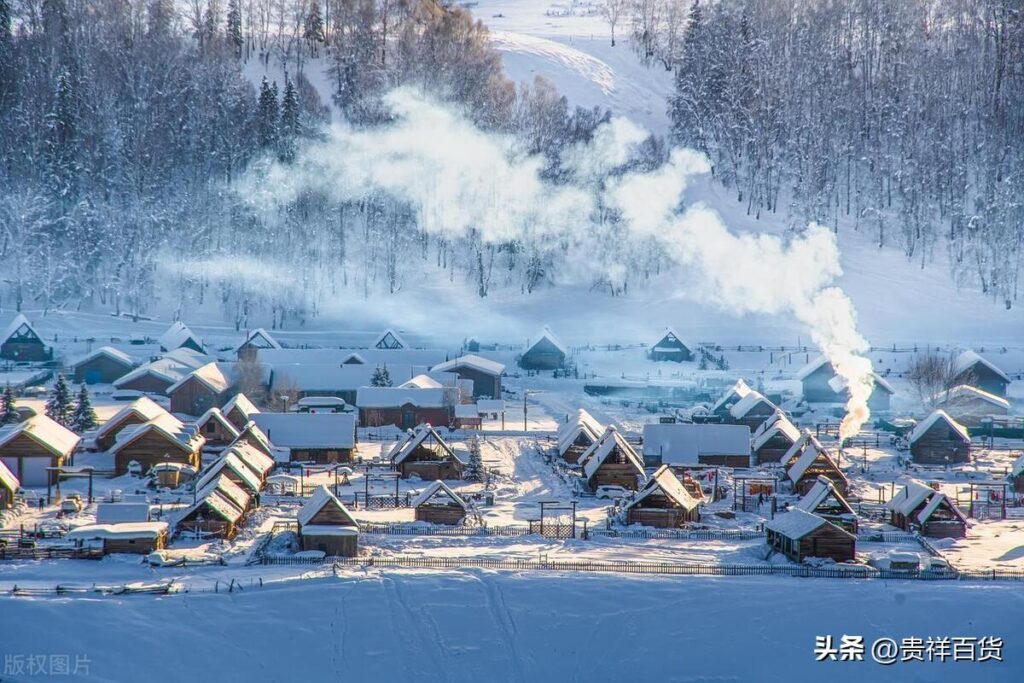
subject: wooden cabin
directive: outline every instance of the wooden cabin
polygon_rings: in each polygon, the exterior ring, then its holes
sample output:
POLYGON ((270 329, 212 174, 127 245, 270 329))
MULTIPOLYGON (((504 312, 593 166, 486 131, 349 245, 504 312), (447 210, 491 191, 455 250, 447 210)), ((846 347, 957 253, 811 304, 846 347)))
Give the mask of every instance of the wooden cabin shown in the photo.
POLYGON ((409 431, 405 439, 397 443, 389 454, 389 458, 398 469, 402 478, 408 478, 415 475, 426 481, 462 479, 465 464, 456 456, 454 451, 428 422, 409 431))
POLYGON ((972 350, 967 350, 960 354, 954 361, 954 384, 964 384, 975 387, 989 394, 1005 398, 1010 380, 1008 375, 994 364, 972 350))
POLYGON ((360 427, 374 427, 392 425, 402 429, 410 429, 419 424, 429 423, 451 428, 454 424, 454 407, 458 402, 458 389, 454 387, 436 386, 427 387, 402 385, 395 387, 382 387, 364 386, 357 390, 355 404, 359 411, 360 427))
POLYGON ((262 489, 264 480, 259 473, 255 472, 233 452, 229 451, 210 465, 199 477, 195 485, 197 489, 203 489, 220 476, 224 476, 246 491, 250 495, 255 496, 262 489))
POLYGON ((241 445, 245 445, 258 451, 272 460, 276 460, 276 453, 274 447, 265 433, 257 426, 255 422, 250 422, 241 429, 238 438, 228 446, 230 449, 241 445))
POLYGON ((76 361, 73 365, 73 380, 79 384, 111 384, 133 370, 137 364, 133 358, 124 352, 109 346, 104 346, 97 349, 76 361))
POLYGON ((453 525, 461 524, 469 511, 468 504, 447 485, 439 480, 432 483, 415 498, 411 504, 414 509, 415 520, 434 524, 453 525))
POLYGON ((967 428, 957 422, 943 410, 938 409, 916 425, 907 437, 912 460, 918 464, 948 465, 969 462, 971 458, 971 441, 967 428))
POLYGON ((236 347, 235 352, 238 360, 252 360, 257 358, 260 351, 270 349, 281 349, 282 347, 266 329, 262 328, 258 328, 248 332, 243 342, 236 347))
POLYGON ((80 443, 80 437, 45 415, 35 415, 22 422, 8 425, 0 429, 0 459, 23 487, 43 487, 56 481, 56 473, 48 468, 57 468, 67 464, 80 443))
POLYGON ((148 397, 141 397, 121 409, 100 426, 95 435, 95 443, 98 450, 105 451, 110 449, 114 444, 119 433, 127 427, 145 423, 158 418, 173 417, 161 406, 148 397))
POLYGON ((599 486, 616 485, 634 491, 640 489, 640 482, 646 478, 642 459, 633 448, 622 436, 615 426, 608 426, 602 435, 580 459, 585 484, 590 491, 596 491, 599 486))
POLYGON ((225 446, 233 442, 240 435, 238 430, 217 407, 212 407, 198 419, 195 424, 201 434, 206 440, 208 446, 225 446))
POLYGON ((204 492, 193 505, 189 507, 179 519, 176 528, 179 533, 185 533, 196 534, 202 537, 208 537, 223 538, 229 540, 235 537, 244 515, 244 510, 231 501, 225 494, 218 490, 212 490, 204 492))
POLYGON ((849 481, 828 452, 814 437, 812 441, 802 451, 798 458, 786 470, 787 479, 791 482, 794 493, 805 496, 821 477, 828 479, 841 494, 845 495, 849 487, 849 481))
POLYGON ((235 428, 240 431, 251 421, 253 415, 258 414, 260 411, 244 393, 237 393, 220 409, 222 413, 235 428))
POLYGON ((359 528, 355 519, 341 501, 324 486, 320 486, 298 513, 299 535, 302 551, 320 551, 331 557, 355 557, 358 553, 359 528))
POLYGON ((17 493, 21 486, 20 482, 17 477, 6 465, 1 459, 0 461, 0 511, 10 509, 14 507, 17 493))
POLYGON ((137 367, 113 382, 114 387, 119 390, 139 391, 145 393, 166 395, 169 388, 186 377, 195 370, 210 362, 211 358, 190 348, 179 348, 167 353, 162 357, 137 367))
POLYGON ((473 381, 473 398, 483 398, 500 399, 502 395, 502 377, 505 371, 505 365, 501 363, 475 355, 469 354, 434 366, 430 372, 454 372, 459 378, 473 381))
POLYGON ((598 439, 605 429, 589 412, 583 409, 578 409, 575 415, 561 425, 557 433, 557 447, 559 455, 569 464, 577 464, 580 458, 598 439))
POLYGON ((77 527, 66 533, 65 540, 81 546, 89 542, 101 542, 104 555, 118 553, 147 554, 166 547, 168 536, 168 523, 147 521, 144 522, 128 522, 109 524, 96 524, 77 527))
POLYGON ((355 434, 355 415, 351 413, 265 413, 252 415, 253 421, 276 448, 288 448, 291 461, 308 461, 318 463, 340 463, 351 462, 356 449, 355 434))
MULTIPOLYGON (((845 379, 836 374, 834 367, 823 354, 797 372, 797 379, 801 382, 803 398, 807 403, 844 403, 849 399, 845 379)), ((868 399, 868 406, 872 412, 886 412, 890 409, 891 397, 894 393, 893 385, 876 373, 872 373, 873 387, 868 399)))
POLYGON ((700 521, 699 507, 703 497, 696 497, 683 484, 667 465, 662 465, 651 477, 637 495, 626 506, 627 524, 639 524, 652 527, 675 528, 700 521))
POLYGON ((235 442, 222 455, 233 454, 236 456, 253 472, 257 474, 261 482, 265 483, 267 478, 275 468, 276 464, 275 460, 251 444, 243 442, 235 442))
POLYGON ((948 496, 921 482, 912 480, 889 501, 890 524, 906 531, 917 532, 923 536, 937 538, 965 538, 967 531, 967 520, 957 506, 948 496))
POLYGON ((844 496, 840 493, 831 480, 820 475, 815 483, 794 507, 823 518, 845 530, 854 534, 858 533, 859 524, 857 515, 844 496))
POLYGON ((537 341, 526 347, 519 360, 520 367, 529 370, 555 370, 564 366, 568 355, 568 350, 546 326, 537 341))
POLYGON ((731 408, 753 390, 740 378, 732 387, 725 392, 710 406, 709 411, 711 415, 723 421, 731 421, 731 408))
POLYGON ((0 359, 18 362, 44 362, 52 359, 52 349, 46 346, 42 338, 24 315, 19 312, 0 335, 0 359))
POLYGON ((766 540, 769 547, 797 562, 803 562, 808 558, 825 558, 840 562, 848 562, 856 559, 856 536, 817 515, 812 514, 800 509, 794 509, 776 517, 765 524, 766 540))
POLYGON ((771 401, 755 390, 751 389, 745 396, 734 404, 729 410, 729 415, 726 421, 735 424, 746 425, 751 431, 755 431, 763 423, 774 416, 779 409, 771 401))
POLYGON ((372 345, 373 349, 396 350, 410 348, 404 339, 394 329, 387 328, 375 339, 372 345))
POLYGON ((181 348, 187 348, 199 353, 205 353, 204 347, 200 339, 181 321, 175 321, 168 329, 158 340, 162 352, 169 352, 181 348))
POLYGON ((643 426, 643 461, 645 466, 656 467, 665 464, 675 467, 697 465, 746 468, 750 466, 750 430, 746 425, 697 423, 674 423, 668 424, 650 423, 643 426))
POLYGON ((211 362, 202 366, 169 387, 166 392, 171 401, 171 412, 197 416, 202 415, 211 408, 224 406, 235 392, 236 378, 233 371, 221 363, 211 362))
POLYGON ((693 360, 693 351, 691 346, 685 343, 672 327, 668 327, 658 341, 653 344, 649 353, 650 360, 659 361, 684 362, 693 360))
POLYGON ((1010 402, 1006 399, 968 385, 959 385, 942 393, 934 399, 936 406, 942 409, 959 424, 969 428, 975 428, 983 426, 988 418, 1006 416, 1010 410, 1010 402))
POLYGON ((800 438, 800 430, 779 410, 775 415, 764 422, 753 434, 751 446, 755 465, 780 462, 783 457, 800 438))
POLYGON ((109 450, 114 455, 115 475, 121 475, 127 472, 132 461, 139 462, 143 473, 147 472, 157 463, 174 462, 199 467, 201 451, 205 443, 205 438, 200 434, 194 425, 185 425, 170 415, 158 417, 146 423, 131 426, 121 430, 115 443, 109 450))

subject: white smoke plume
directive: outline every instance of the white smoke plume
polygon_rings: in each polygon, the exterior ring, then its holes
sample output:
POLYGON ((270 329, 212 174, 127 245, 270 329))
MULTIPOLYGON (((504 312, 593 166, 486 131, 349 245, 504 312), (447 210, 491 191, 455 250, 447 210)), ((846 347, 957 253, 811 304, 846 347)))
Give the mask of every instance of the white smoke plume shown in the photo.
POLYGON ((370 129, 357 129, 341 124, 332 127, 328 140, 307 145, 290 166, 269 162, 253 167, 241 184, 238 192, 255 206, 273 210, 312 189, 340 201, 388 195, 415 208, 421 228, 432 234, 458 238, 472 229, 484 241, 501 242, 516 238, 553 238, 568 235, 583 245, 596 226, 599 207, 616 210, 629 236, 656 241, 672 260, 699 276, 695 296, 738 314, 755 313, 792 316, 809 328, 813 340, 847 384, 850 395, 840 433, 843 438, 856 434, 870 415, 866 402, 874 386, 870 360, 862 356, 869 346, 857 330, 853 302, 833 283, 841 273, 837 243, 830 230, 812 223, 800 237, 787 239, 774 235, 733 233, 716 212, 700 204, 681 207, 682 194, 691 178, 710 171, 706 157, 689 149, 675 149, 667 162, 655 170, 608 175, 625 164, 648 133, 625 119, 613 119, 599 128, 589 143, 576 145, 565 154, 563 167, 572 174, 572 182, 556 184, 541 178, 543 159, 524 154, 515 138, 483 132, 455 112, 412 91, 399 88, 385 97, 394 122, 370 129))

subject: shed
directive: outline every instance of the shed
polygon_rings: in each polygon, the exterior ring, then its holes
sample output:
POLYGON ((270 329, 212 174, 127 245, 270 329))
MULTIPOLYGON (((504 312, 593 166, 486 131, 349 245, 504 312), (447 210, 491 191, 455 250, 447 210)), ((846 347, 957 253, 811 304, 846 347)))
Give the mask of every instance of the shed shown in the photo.
POLYGON ((424 480, 447 480, 462 479, 464 466, 453 450, 429 423, 409 430, 404 440, 398 442, 389 453, 389 458, 398 469, 404 479, 415 475, 424 480))
POLYGON ((48 468, 57 468, 66 464, 80 443, 80 437, 45 415, 35 415, 22 422, 9 425, 0 429, 0 460, 24 487, 42 487, 56 481, 56 473, 48 468))
POLYGON ((794 507, 819 516, 854 534, 858 533, 858 520, 857 515, 844 496, 840 493, 831 480, 823 476, 819 476, 814 484, 794 507))
POLYGON ((966 518, 952 500, 941 492, 916 480, 912 480, 887 503, 890 514, 890 521, 894 526, 907 531, 917 531, 923 536, 939 538, 962 538, 966 536, 967 524, 966 518))
POLYGON ((752 436, 751 446, 755 465, 778 462, 800 438, 800 431, 781 410, 759 426, 752 436))
POLYGON ((135 368, 137 364, 133 358, 124 352, 110 346, 102 346, 77 360, 73 364, 73 377, 75 382, 79 384, 111 384, 135 368))
POLYGON ((1007 374, 993 363, 972 350, 966 350, 955 359, 953 372, 955 377, 955 384, 968 384, 996 396, 1005 397, 1007 393, 1007 388, 1011 380, 1007 374))
POLYGON ((456 429, 480 429, 482 426, 482 419, 476 404, 459 404, 454 407, 454 424, 456 429))
POLYGON ((913 428, 907 437, 912 459, 915 463, 945 465, 969 462, 971 455, 971 441, 967 428, 956 421, 941 409, 937 409, 913 428))
POLYGON ((225 453, 231 453, 238 457, 248 468, 259 476, 261 481, 265 481, 270 473, 275 469, 275 460, 256 447, 246 442, 236 442, 229 447, 225 453))
POLYGON ((256 358, 261 350, 270 349, 281 349, 281 346, 268 331, 263 328, 258 328, 248 331, 245 338, 235 349, 236 356, 239 360, 256 358))
POLYGON ((985 423, 987 418, 995 416, 1005 416, 1009 413, 1010 402, 1006 399, 969 385, 958 385, 935 397, 935 404, 942 409, 959 424, 969 428, 978 427, 985 423))
POLYGON ((356 447, 355 436, 355 416, 351 413, 273 413, 265 412, 252 415, 253 421, 276 448, 288 448, 292 461, 310 461, 318 463, 328 463, 351 462, 356 447))
POLYGON ((65 539, 80 545, 92 541, 101 541, 104 554, 119 553, 145 554, 165 548, 168 535, 168 523, 145 521, 143 522, 131 522, 87 525, 74 528, 66 534, 65 539))
POLYGON ((693 495, 682 483, 667 465, 661 465, 634 498, 626 504, 627 523, 658 527, 673 528, 700 521, 699 507, 701 500, 693 495))
POLYGON ((473 397, 478 398, 500 399, 502 395, 502 376, 505 371, 505 364, 473 354, 469 354, 434 366, 430 371, 435 372, 455 372, 461 379, 473 380, 473 397))
POLYGON ((750 467, 750 429, 744 425, 674 423, 670 424, 650 423, 643 426, 643 458, 645 465, 654 466, 665 464, 674 466, 687 465, 713 465, 727 467, 750 467))
POLYGON ((198 336, 193 333, 182 321, 175 321, 168 329, 158 340, 162 352, 169 352, 181 348, 187 348, 200 353, 206 353, 203 345, 198 336))
POLYGON ((442 481, 436 480, 429 485, 411 502, 416 520, 436 524, 457 525, 462 523, 469 510, 467 503, 442 481))
POLYGON ((198 430, 205 438, 208 446, 224 446, 234 441, 239 436, 239 431, 227 418, 218 407, 211 407, 195 423, 198 430))
MULTIPOLYGON (((208 487, 197 499, 195 503, 184 511, 177 523, 176 528, 182 531, 194 533, 206 537, 218 537, 230 540, 235 536, 244 515, 245 507, 241 507, 230 499, 222 489, 208 487)), ((224 478, 218 477, 218 482, 224 478)))
POLYGON ((622 436, 615 426, 608 426, 600 438, 581 456, 579 461, 583 470, 583 479, 590 491, 595 491, 598 487, 606 485, 616 485, 635 492, 639 487, 639 481, 645 478, 643 461, 633 448, 622 436))
POLYGON ((567 347, 553 334, 549 328, 545 327, 538 338, 533 344, 526 347, 519 360, 520 367, 529 370, 554 370, 564 366, 568 353, 567 347))
POLYGON ((685 342, 672 327, 667 327, 661 337, 653 344, 649 353, 650 359, 654 361, 666 361, 681 362, 693 360, 693 347, 685 342))
POLYGON ((165 488, 174 489, 193 480, 197 473, 197 468, 191 465, 175 462, 166 462, 154 465, 150 471, 152 475, 156 477, 156 485, 161 488, 165 488))
POLYGON ((846 562, 854 560, 856 556, 856 537, 850 533, 823 518, 800 509, 794 509, 776 517, 765 524, 766 538, 768 546, 797 562, 802 562, 807 558, 828 558, 838 562, 846 562))
POLYGON ((18 313, 0 335, 0 359, 21 362, 42 362, 52 359, 52 349, 47 347, 34 327, 23 314, 18 313))
POLYGON ((114 444, 119 433, 127 427, 148 422, 155 419, 169 417, 177 421, 164 408, 148 397, 141 397, 128 405, 122 408, 99 427, 95 435, 96 447, 100 450, 109 450, 114 444))
POLYGON ((298 514, 299 534, 302 551, 314 550, 324 552, 327 556, 352 557, 358 555, 358 541, 359 531, 358 524, 344 504, 324 486, 320 486, 315 491, 312 497, 300 510, 298 514))

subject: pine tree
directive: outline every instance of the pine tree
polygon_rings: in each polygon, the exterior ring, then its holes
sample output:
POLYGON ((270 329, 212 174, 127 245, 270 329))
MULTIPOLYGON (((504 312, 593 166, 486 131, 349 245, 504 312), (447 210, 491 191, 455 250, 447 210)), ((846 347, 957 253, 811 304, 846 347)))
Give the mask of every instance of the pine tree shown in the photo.
POLYGON ((303 37, 315 48, 316 44, 325 42, 323 21, 319 6, 318 0, 312 0, 308 14, 305 23, 303 37))
POLYGON ((280 137, 280 160, 287 162, 294 159, 296 146, 296 139, 299 133, 299 105, 297 92, 294 83, 285 74, 285 86, 281 109, 279 137, 280 137))
POLYGON ((59 374, 55 383, 53 392, 46 404, 45 411, 46 415, 63 426, 69 426, 72 409, 72 399, 69 387, 63 374, 59 374))
POLYGON ((95 411, 91 404, 91 400, 86 385, 82 383, 78 396, 76 405, 71 420, 71 428, 78 433, 83 433, 96 427, 98 421, 95 411))
POLYGON ((0 397, 0 426, 11 424, 18 422, 20 417, 17 411, 15 398, 13 390, 9 382, 5 388, 3 393, 0 397))
POLYGON ((76 164, 75 143, 77 131, 77 118, 74 87, 71 76, 67 69, 63 69, 58 77, 52 111, 48 119, 50 136, 49 143, 49 150, 51 189, 56 196, 67 199, 74 187, 77 168, 76 164))
POLYGON ((244 42, 242 30, 242 17, 240 3, 241 0, 229 0, 226 19, 226 31, 227 37, 234 49, 235 57, 241 57, 244 42))
POLYGON ((258 102, 258 122, 257 137, 259 146, 264 149, 270 149, 275 146, 278 138, 279 112, 276 81, 272 88, 264 76, 261 84, 258 102))
POLYGON ((393 386, 388 370, 386 365, 376 367, 371 379, 371 386, 378 387, 389 387, 393 386))
POLYGON ((474 436, 469 442, 469 460, 465 469, 465 478, 470 481, 481 482, 485 481, 485 472, 482 458, 481 445, 478 437, 474 436))

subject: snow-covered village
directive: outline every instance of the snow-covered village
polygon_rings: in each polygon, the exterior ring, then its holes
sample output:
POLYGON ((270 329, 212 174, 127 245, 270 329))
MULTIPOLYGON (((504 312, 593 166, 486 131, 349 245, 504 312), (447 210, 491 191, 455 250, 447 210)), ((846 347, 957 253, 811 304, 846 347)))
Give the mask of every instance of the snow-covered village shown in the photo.
POLYGON ((1024 248, 1024 14, 1017 0, 470 0, 109 0, 0 0, 0 680, 191 681, 1020 681, 1024 670, 1024 307, 1018 295, 1024 248))

